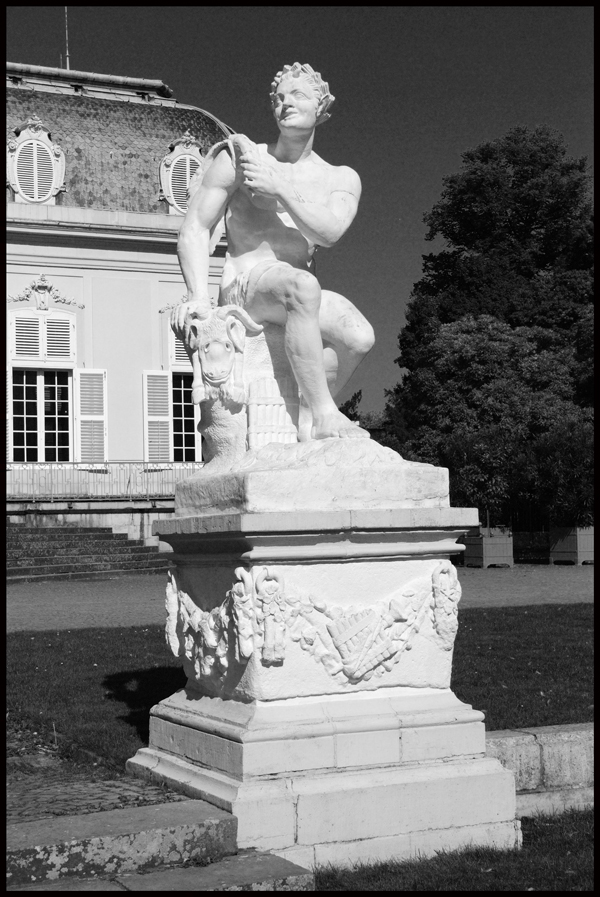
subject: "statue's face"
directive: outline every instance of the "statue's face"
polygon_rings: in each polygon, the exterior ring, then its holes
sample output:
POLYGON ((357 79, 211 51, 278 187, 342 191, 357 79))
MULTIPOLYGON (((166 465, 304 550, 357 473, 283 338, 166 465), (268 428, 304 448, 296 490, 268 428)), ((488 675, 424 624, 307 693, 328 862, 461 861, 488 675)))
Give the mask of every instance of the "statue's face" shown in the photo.
POLYGON ((283 132, 289 129, 310 129, 316 126, 319 99, 314 89, 308 80, 304 78, 286 77, 278 85, 273 107, 274 115, 279 128, 283 132))

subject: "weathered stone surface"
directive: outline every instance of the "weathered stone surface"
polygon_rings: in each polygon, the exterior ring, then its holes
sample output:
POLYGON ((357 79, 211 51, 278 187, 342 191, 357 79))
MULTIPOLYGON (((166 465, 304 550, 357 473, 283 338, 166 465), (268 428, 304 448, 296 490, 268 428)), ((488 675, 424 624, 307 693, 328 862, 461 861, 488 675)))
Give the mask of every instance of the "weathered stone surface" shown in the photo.
POLYGON ((175 496, 175 516, 195 516, 199 513, 224 512, 329 511, 333 508, 353 509, 445 508, 449 506, 447 469, 405 460, 398 454, 370 440, 330 438, 303 443, 287 444, 274 443, 246 454, 230 471, 209 475, 209 468, 177 484, 175 496))
POLYGON ((181 866, 152 872, 117 875, 111 880, 104 877, 67 879, 33 885, 8 888, 17 891, 161 891, 165 892, 184 891, 204 892, 209 891, 297 891, 314 890, 314 875, 311 870, 273 854, 243 851, 234 856, 227 857, 205 866, 181 866))
POLYGON ((594 807, 594 786, 585 786, 584 787, 566 788, 544 791, 521 792, 517 794, 517 818, 541 814, 559 814, 571 809, 585 809, 594 807))
POLYGON ((594 758, 593 753, 594 731, 593 723, 537 727, 518 730, 501 730, 486 733, 486 748, 488 756, 496 757, 507 768, 515 774, 517 792, 546 791, 556 792, 562 789, 584 788, 592 786, 594 781, 594 758))
POLYGON ((123 892, 123 887, 110 879, 94 877, 85 879, 77 878, 66 878, 55 881, 40 882, 32 885, 22 886, 17 887, 13 886, 7 886, 7 892, 20 891, 54 891, 58 892, 75 891, 79 892, 84 891, 116 891, 123 892))
POLYGON ((159 810, 153 807, 106 811, 82 816, 70 816, 9 826, 7 830, 7 882, 11 884, 26 884, 59 878, 133 871, 178 862, 218 858, 236 851, 236 818, 203 801, 195 800, 162 805, 159 810))
POLYGON ((503 765, 515 774, 515 782, 517 791, 532 790, 539 788, 542 780, 541 753, 540 746, 535 737, 533 730, 527 731, 500 730, 486 733, 486 751, 488 756, 496 757, 503 765))
POLYGON ((520 821, 490 823, 484 826, 460 826, 442 830, 433 829, 401 834, 333 843, 318 843, 313 846, 298 845, 287 850, 276 851, 278 855, 305 866, 333 864, 337 866, 351 867, 356 863, 372 863, 421 857, 434 857, 440 850, 449 851, 471 846, 475 843, 483 847, 510 850, 521 844, 520 821))
POLYGON ((523 730, 534 735, 541 750, 542 786, 548 790, 592 785, 594 780, 593 724, 574 724, 566 726, 541 727, 523 730))
POLYGON ((192 890, 197 892, 223 890, 232 891, 297 891, 314 890, 314 876, 312 872, 291 862, 274 855, 247 851, 204 867, 178 868, 156 872, 143 876, 120 876, 116 879, 127 891, 167 891, 192 890))

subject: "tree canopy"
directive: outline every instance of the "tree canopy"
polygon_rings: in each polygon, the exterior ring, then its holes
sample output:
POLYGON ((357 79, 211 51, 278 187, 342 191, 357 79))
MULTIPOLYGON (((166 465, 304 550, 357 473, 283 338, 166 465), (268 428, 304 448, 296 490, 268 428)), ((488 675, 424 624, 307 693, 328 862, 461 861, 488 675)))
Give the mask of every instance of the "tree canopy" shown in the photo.
POLYGON ((441 199, 425 217, 428 240, 442 236, 447 243, 439 253, 423 256, 423 277, 414 287, 407 312, 407 323, 399 338, 400 355, 396 362, 407 371, 402 382, 386 394, 387 443, 408 457, 450 467, 452 502, 486 508, 497 522, 505 522, 523 503, 534 504, 554 523, 583 524, 591 521, 591 466, 593 219, 586 160, 568 158, 562 138, 544 127, 531 131, 518 126, 499 139, 462 154, 463 170, 444 179, 441 199), (569 462, 558 456, 568 450, 569 462))

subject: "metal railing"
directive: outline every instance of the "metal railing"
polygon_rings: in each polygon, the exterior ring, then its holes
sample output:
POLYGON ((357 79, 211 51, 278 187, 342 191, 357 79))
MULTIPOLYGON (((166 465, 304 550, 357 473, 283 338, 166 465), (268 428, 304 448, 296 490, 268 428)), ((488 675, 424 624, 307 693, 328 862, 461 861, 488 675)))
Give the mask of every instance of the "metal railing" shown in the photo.
POLYGON ((188 477, 202 468, 203 462, 177 462, 161 464, 137 461, 120 461, 101 464, 73 463, 7 463, 7 498, 11 500, 32 501, 51 501, 69 499, 112 499, 121 500, 173 498, 177 482, 188 477))

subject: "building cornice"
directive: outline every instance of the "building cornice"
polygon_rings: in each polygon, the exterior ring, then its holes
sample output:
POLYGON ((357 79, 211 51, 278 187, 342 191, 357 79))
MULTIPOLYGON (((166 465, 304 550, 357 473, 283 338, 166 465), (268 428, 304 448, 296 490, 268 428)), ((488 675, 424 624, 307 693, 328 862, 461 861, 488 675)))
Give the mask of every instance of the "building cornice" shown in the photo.
MULTIPOLYGON (((126 251, 135 251, 136 243, 142 251, 175 252, 179 229, 184 218, 176 216, 53 207, 31 207, 9 202, 7 209, 7 243, 67 245, 81 244, 85 248, 104 248, 109 240, 112 248, 121 248, 126 251)), ((224 257, 227 247, 226 241, 221 241, 212 254, 216 257, 224 257)))
POLYGON ((84 88, 88 94, 93 95, 95 91, 116 95, 129 94, 128 98, 142 102, 147 102, 153 99, 170 100, 174 105, 173 92, 162 80, 155 80, 103 74, 66 69, 6 62, 7 79, 15 86, 34 86, 47 89, 53 86, 70 88, 72 92, 76 92, 77 88, 84 88))

